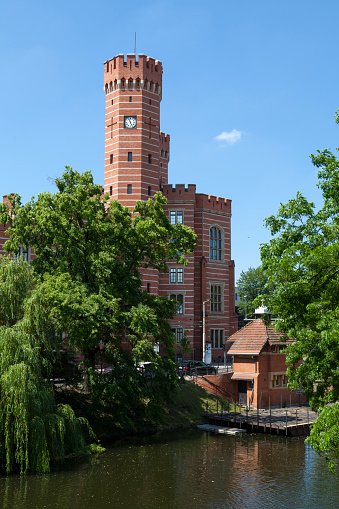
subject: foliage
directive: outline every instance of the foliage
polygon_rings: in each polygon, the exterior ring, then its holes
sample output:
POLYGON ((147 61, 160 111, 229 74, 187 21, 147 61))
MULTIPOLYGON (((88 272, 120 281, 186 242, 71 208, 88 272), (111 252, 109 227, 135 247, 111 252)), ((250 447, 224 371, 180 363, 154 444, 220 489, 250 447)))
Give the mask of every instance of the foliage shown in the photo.
POLYGON ((242 271, 238 280, 237 285, 240 302, 238 307, 241 314, 244 314, 248 317, 253 317, 255 306, 254 302, 257 297, 267 292, 267 277, 263 271, 261 265, 256 268, 251 267, 246 271, 242 271))
POLYGON ((53 326, 46 309, 42 293, 32 270, 26 262, 15 263, 8 258, 0 257, 0 431, 0 470, 4 470, 8 473, 18 469, 23 473, 29 471, 48 472, 51 460, 61 460, 68 454, 84 452, 86 448, 81 432, 81 420, 76 418, 72 409, 67 405, 56 405, 52 386, 46 379, 50 371, 50 355, 55 346, 53 326))
POLYGON ((266 219, 266 224, 273 236, 272 240, 261 247, 263 267, 274 290, 271 296, 266 297, 265 303, 273 313, 281 318, 278 323, 278 329, 297 341, 289 347, 287 360, 288 364, 289 388, 303 387, 312 408, 320 412, 320 418, 314 426, 309 442, 330 460, 338 457, 338 444, 337 439, 339 422, 332 417, 338 413, 337 406, 327 408, 326 404, 338 402, 339 378, 339 233, 339 160, 330 150, 326 149, 311 155, 312 163, 318 168, 318 187, 322 190, 323 204, 319 210, 298 191, 296 197, 280 207, 277 214, 266 219))
POLYGON ((68 166, 61 178, 56 179, 57 193, 44 192, 23 206, 18 195, 11 200, 11 209, 2 206, 0 218, 3 222, 12 222, 8 231, 10 238, 5 244, 5 250, 15 252, 19 245, 32 247, 36 256, 32 263, 36 272, 42 276, 44 293, 49 304, 55 325, 60 330, 67 331, 68 341, 83 353, 89 382, 94 368, 95 358, 103 342, 114 365, 120 365, 124 356, 121 346, 123 340, 128 339, 131 360, 134 364, 142 360, 161 362, 160 358, 154 351, 154 345, 158 343, 168 360, 174 356, 173 335, 168 321, 176 312, 176 303, 164 297, 158 297, 143 290, 139 268, 167 271, 166 259, 175 259, 180 263, 186 263, 184 255, 191 252, 196 244, 196 236, 190 228, 182 224, 171 225, 163 210, 166 199, 159 193, 146 202, 138 201, 132 215, 130 210, 116 201, 111 201, 107 210, 108 195, 102 196, 102 187, 94 184, 90 171, 80 174, 68 166))

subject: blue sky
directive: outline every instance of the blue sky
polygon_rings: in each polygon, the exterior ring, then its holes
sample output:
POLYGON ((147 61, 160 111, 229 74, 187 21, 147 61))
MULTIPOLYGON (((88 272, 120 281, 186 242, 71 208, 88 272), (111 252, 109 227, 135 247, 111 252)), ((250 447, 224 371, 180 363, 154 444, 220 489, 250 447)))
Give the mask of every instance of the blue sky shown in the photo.
POLYGON ((137 32, 137 50, 162 61, 164 68, 161 113, 161 130, 171 135, 171 156, 168 179, 172 183, 197 183, 197 191, 232 199, 232 256, 236 264, 236 274, 260 264, 259 245, 270 238, 263 225, 264 218, 272 214, 299 190, 319 205, 321 197, 316 187, 317 173, 308 156, 318 149, 338 147, 339 128, 334 123, 334 113, 339 108, 337 23, 339 11, 338 1, 287 0, 199 1, 139 1, 119 2, 75 0, 54 2, 19 0, 2 4, 0 18, 0 51, 1 63, 0 98, 1 171, 0 195, 17 191, 25 201, 45 190, 54 191, 52 180, 61 174, 66 164, 80 171, 91 170, 97 183, 103 183, 104 153, 104 117, 103 62, 117 54, 134 52, 134 33, 137 32))

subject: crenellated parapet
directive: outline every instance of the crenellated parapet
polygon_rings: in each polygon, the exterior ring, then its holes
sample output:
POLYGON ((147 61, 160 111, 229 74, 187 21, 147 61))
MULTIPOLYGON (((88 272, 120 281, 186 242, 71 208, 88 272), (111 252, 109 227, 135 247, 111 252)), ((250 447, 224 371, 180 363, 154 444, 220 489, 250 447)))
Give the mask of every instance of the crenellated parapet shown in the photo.
POLYGON ((162 73, 163 71, 161 62, 143 54, 139 54, 138 57, 134 54, 127 54, 126 61, 123 54, 119 54, 111 59, 104 62, 105 71, 104 72, 104 89, 107 94, 117 90, 146 90, 158 94, 161 100, 162 92, 162 73))
POLYGON ((190 183, 187 187, 183 184, 177 184, 174 186, 170 184, 165 184, 162 189, 163 194, 169 201, 182 200, 195 200, 196 194, 196 185, 190 183))
POLYGON ((160 158, 167 160, 165 161, 169 161, 170 157, 170 135, 165 133, 160 132, 159 137, 159 141, 160 141, 159 145, 160 153, 160 158))
POLYGON ((211 210, 216 211, 224 212, 231 214, 231 200, 215 196, 203 194, 196 194, 196 207, 198 208, 211 210))

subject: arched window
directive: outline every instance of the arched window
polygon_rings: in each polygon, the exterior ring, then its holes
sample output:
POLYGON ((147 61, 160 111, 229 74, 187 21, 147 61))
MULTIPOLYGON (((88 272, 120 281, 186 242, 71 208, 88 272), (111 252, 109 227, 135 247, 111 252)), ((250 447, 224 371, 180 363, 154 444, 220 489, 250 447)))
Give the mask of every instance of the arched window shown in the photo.
POLYGON ((218 227, 214 226, 214 227, 210 228, 210 259, 215 260, 222 260, 222 232, 218 227))

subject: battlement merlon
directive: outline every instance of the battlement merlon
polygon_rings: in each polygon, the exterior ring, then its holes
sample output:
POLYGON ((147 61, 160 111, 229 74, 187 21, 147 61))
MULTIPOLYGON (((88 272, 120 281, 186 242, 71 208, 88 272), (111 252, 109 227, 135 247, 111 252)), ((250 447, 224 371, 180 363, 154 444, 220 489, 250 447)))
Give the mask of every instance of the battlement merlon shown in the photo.
POLYGON ((15 193, 10 193, 8 194, 3 196, 3 203, 10 207, 11 207, 10 199, 13 199, 15 195, 15 193))
POLYGON ((163 74, 162 62, 140 53, 137 60, 135 54, 127 54, 126 61, 123 53, 116 56, 104 62, 104 84, 105 90, 108 90, 110 83, 114 84, 114 82, 122 79, 127 80, 137 81, 141 89, 152 90, 153 86, 156 86, 157 92, 161 97, 162 83, 162 72, 163 74))
POLYGON ((231 215, 231 206, 232 200, 211 195, 201 194, 196 194, 196 207, 198 208, 221 212, 231 215))
POLYGON ((169 203, 173 201, 191 200, 195 200, 196 196, 196 184, 189 184, 186 188, 185 184, 177 184, 173 186, 172 184, 164 184, 162 189, 163 195, 167 198, 169 203))
POLYGON ((169 161, 170 157, 170 135, 166 133, 160 132, 159 135, 159 140, 160 158, 162 158, 168 161, 169 161))

